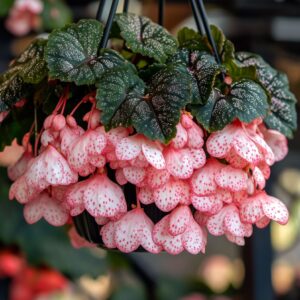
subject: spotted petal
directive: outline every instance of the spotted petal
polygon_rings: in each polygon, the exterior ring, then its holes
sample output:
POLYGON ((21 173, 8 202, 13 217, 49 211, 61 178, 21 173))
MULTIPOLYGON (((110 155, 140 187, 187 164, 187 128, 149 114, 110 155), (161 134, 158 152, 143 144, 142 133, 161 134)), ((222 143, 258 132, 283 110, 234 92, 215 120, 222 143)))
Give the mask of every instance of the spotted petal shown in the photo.
POLYGON ((227 166, 223 168, 222 167, 221 171, 216 174, 215 179, 215 180, 219 187, 226 189, 233 192, 236 192, 247 189, 247 174, 245 171, 231 167, 232 166, 227 166))
POLYGON ((193 217, 190 208, 187 206, 179 206, 171 212, 170 216, 169 227, 169 233, 174 236, 177 235, 181 234, 185 231, 186 231, 188 224, 189 226, 190 221, 193 217))

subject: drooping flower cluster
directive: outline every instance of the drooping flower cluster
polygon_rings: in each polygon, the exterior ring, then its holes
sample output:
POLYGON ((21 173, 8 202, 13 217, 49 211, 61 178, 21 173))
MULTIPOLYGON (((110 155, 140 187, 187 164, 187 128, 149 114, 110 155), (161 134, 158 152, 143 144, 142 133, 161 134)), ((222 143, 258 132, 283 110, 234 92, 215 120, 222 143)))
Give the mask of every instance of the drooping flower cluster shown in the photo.
MULTIPOLYGON (((99 232, 106 248, 116 248, 123 252, 132 252, 140 247, 152 253, 158 253, 163 250, 173 254, 178 254, 185 250, 193 254, 204 253, 207 240, 207 231, 214 236, 225 235, 230 241, 240 245, 244 245, 244 238, 252 235, 252 226, 264 227, 272 220, 285 224, 288 220, 288 212, 284 204, 264 191, 265 184, 270 175, 270 166, 285 157, 288 151, 286 138, 277 131, 267 129, 259 119, 249 124, 235 121, 220 131, 209 134, 198 125, 186 111, 182 113, 175 138, 167 145, 151 140, 129 128, 115 128, 107 132, 99 122, 101 112, 95 108, 93 95, 85 97, 85 102, 90 101, 94 107, 82 119, 87 122, 87 130, 79 126, 72 113, 64 116, 65 100, 61 100, 52 114, 45 119, 43 128, 33 150, 27 144, 24 153, 17 163, 9 168, 8 173, 13 183, 10 190, 10 199, 14 198, 24 205, 24 215, 27 223, 34 223, 43 218, 54 226, 60 226, 72 221, 71 217, 75 217, 87 211, 99 225, 99 232), (154 224, 150 214, 146 215, 145 208, 149 205, 156 206, 164 216, 154 224), (136 190, 136 199, 128 199, 133 195, 127 195, 124 188, 127 185, 134 185, 136 190), (108 175, 108 170, 113 170, 114 176, 108 175)), ((70 235, 76 247, 89 245, 72 228, 70 235)))

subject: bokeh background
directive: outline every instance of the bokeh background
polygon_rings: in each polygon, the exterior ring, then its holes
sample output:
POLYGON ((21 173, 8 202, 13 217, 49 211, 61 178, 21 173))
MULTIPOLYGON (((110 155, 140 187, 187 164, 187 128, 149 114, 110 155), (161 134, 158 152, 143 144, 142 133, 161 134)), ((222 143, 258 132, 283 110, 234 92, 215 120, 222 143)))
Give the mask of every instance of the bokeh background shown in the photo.
MULTIPOLYGON (((11 290, 16 289, 15 280, 1 274, 1 268, 6 263, 1 253, 12 253, 25 260, 27 265, 41 272, 46 269, 56 269, 67 281, 56 290, 56 288, 33 293, 28 299, 23 296, 12 300, 59 299, 90 300, 114 299, 129 300, 139 299, 186 300, 213 300, 238 299, 245 300, 300 299, 300 139, 297 131, 294 140, 290 141, 290 151, 288 157, 273 168, 272 176, 268 183, 268 191, 285 202, 291 213, 290 222, 285 226, 280 226, 274 223, 264 230, 256 231, 251 239, 247 239, 245 247, 241 248, 230 243, 224 238, 214 238, 209 241, 206 255, 193 256, 186 254, 175 256, 164 254, 155 255, 140 253, 126 255, 115 252, 107 252, 100 249, 84 250, 74 250, 70 244, 66 228, 53 228, 42 222, 32 226, 26 225, 23 219, 21 207, 16 203, 8 200, 9 181, 3 166, 0 170, 0 300, 10 300, 11 290)), ((276 68, 287 73, 290 81, 292 90, 300 100, 300 0, 208 0, 205 1, 210 23, 215 24, 222 28, 227 37, 233 41, 237 49, 257 52, 276 68)), ((35 36, 70 21, 95 16, 98 2, 83 0, 44 0, 46 10, 43 15, 42 25, 37 32, 30 32, 24 36, 16 36, 6 29, 7 12, 5 8, 12 4, 13 0, 0 0, 0 72, 5 70, 10 60, 24 49, 35 36)), ((178 28, 185 26, 196 28, 188 0, 167 0, 166 4, 165 17, 165 26, 175 34, 178 28)), ((131 0, 129 11, 149 16, 152 20, 157 21, 157 2, 153 0, 131 0)), ((0 165, 6 166, 18 156, 18 148, 9 148, 4 154, 0 154, 0 165)), ((111 1, 107 1, 107 12, 111 1)))

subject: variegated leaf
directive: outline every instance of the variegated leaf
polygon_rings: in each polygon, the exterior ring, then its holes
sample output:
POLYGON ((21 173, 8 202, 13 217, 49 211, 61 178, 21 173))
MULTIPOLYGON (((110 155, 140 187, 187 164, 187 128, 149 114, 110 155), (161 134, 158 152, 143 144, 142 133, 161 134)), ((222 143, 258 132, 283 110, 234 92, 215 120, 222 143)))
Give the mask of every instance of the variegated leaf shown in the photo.
POLYGON ((157 62, 163 63, 169 56, 176 52, 177 48, 177 44, 176 39, 161 26, 152 22, 149 18, 132 14, 127 14, 123 13, 116 16, 116 21, 120 29, 120 33, 122 37, 126 42, 126 46, 135 53, 139 53, 147 57, 154 58, 157 62))
POLYGON ((267 96, 263 88, 258 84, 249 80, 243 80, 233 84, 227 95, 223 95, 219 90, 213 89, 206 105, 194 105, 192 108, 192 113, 203 126, 210 132, 220 130, 236 119, 248 123, 257 118, 265 116, 268 110, 268 101, 267 96))
POLYGON ((171 63, 178 63, 183 65, 187 70, 191 76, 192 84, 193 82, 192 101, 193 104, 204 104, 206 103, 214 85, 216 77, 222 70, 222 67, 217 64, 214 57, 206 52, 202 51, 193 51, 185 49, 180 49, 170 60, 171 63))
POLYGON ((258 55, 246 52, 238 52, 236 55, 236 59, 245 66, 255 66, 257 71, 257 75, 260 82, 265 88, 269 94, 271 105, 271 109, 264 121, 268 127, 279 131, 290 138, 293 136, 293 131, 295 131, 297 127, 296 98, 289 88, 289 83, 286 75, 274 69, 268 64, 258 55))

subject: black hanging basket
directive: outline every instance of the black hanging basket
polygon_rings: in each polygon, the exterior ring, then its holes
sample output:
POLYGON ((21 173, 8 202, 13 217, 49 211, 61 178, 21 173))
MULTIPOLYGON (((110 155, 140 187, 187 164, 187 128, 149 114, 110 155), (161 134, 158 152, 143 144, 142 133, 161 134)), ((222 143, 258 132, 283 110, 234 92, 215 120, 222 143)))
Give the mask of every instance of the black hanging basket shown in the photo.
MULTIPOLYGON (((79 235, 89 242, 95 244, 100 248, 107 249, 103 242, 100 233, 101 226, 96 223, 95 218, 90 215, 86 210, 83 213, 73 218, 74 225, 79 235)), ((204 5, 202 0, 186 0, 190 3, 198 32, 202 34, 205 32, 212 47, 217 63, 222 64, 213 38, 210 29, 204 5), (204 31, 202 28, 203 25, 204 31)), ((105 48, 107 45, 113 21, 120 0, 113 0, 105 27, 103 37, 100 44, 100 48, 105 48)), ((136 187, 128 182, 127 184, 123 186, 123 190, 127 204, 127 209, 130 210, 132 206, 136 204, 136 187)), ((148 217, 155 223, 161 220, 166 214, 158 209, 155 204, 147 205, 141 205, 148 217)), ((158 0, 158 24, 163 26, 164 20, 165 0, 158 0)), ((105 0, 101 0, 99 6, 96 17, 97 20, 102 21, 104 7, 107 1, 105 0)), ((108 177, 116 183, 114 171, 108 168, 108 177)), ((127 13, 129 5, 129 0, 124 1, 123 11, 127 13)), ((140 247, 135 252, 145 252, 144 248, 140 247)))

